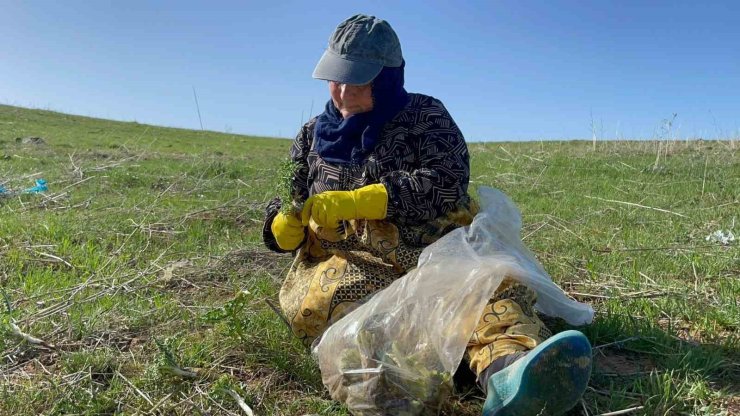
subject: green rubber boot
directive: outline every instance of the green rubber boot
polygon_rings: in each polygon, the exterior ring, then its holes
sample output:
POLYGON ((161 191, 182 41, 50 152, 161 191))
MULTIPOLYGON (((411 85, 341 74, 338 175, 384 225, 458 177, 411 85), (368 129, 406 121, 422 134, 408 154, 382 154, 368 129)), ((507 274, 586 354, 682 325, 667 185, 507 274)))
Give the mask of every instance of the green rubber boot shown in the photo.
POLYGON ((570 330, 556 334, 507 367, 491 375, 487 383, 487 397, 483 410, 483 416, 514 416, 559 415, 576 405, 586 388, 590 377, 592 361, 591 345, 586 337, 579 331, 570 330))

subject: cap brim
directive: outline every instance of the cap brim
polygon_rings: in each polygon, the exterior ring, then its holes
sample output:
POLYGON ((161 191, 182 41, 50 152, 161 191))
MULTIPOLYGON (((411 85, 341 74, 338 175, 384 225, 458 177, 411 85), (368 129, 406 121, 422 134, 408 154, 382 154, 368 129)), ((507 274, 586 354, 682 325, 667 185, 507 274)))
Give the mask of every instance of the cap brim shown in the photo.
POLYGON ((313 72, 313 78, 357 85, 363 85, 368 83, 374 79, 381 71, 383 67, 382 64, 362 62, 348 60, 327 49, 322 56, 313 72))

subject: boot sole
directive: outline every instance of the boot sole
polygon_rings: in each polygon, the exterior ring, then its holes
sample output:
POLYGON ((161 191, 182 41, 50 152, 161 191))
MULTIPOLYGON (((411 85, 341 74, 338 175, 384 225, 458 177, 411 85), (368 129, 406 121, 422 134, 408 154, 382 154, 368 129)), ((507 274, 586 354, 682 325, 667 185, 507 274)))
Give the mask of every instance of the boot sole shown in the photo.
POLYGON ((483 416, 513 416, 558 415, 574 407, 584 392, 591 374, 592 355, 591 346, 587 338, 581 332, 572 330, 559 333, 547 340, 510 366, 490 378, 488 382, 488 398, 484 407, 483 416))

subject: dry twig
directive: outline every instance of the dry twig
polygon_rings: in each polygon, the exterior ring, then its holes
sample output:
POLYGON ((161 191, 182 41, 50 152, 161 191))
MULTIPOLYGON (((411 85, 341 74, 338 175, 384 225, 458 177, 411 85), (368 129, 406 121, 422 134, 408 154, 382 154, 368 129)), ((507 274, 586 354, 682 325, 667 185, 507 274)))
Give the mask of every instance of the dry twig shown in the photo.
POLYGON ((638 406, 630 408, 629 408, 617 411, 605 413, 603 413, 597 416, 615 416, 627 414, 635 412, 644 408, 644 406, 638 406))
POLYGON ((593 350, 597 350, 601 348, 605 348, 613 345, 622 344, 629 341, 640 339, 640 337, 636 336, 632 337, 631 337, 624 339, 597 346, 593 348, 593 350))
POLYGON ((675 215, 685 218, 689 218, 686 215, 660 208, 653 207, 635 203, 623 201, 606 199, 597 197, 587 196, 589 195, 584 195, 586 198, 598 200, 606 202, 616 203, 635 207, 644 208, 675 215))
POLYGON ((154 404, 151 400, 148 395, 147 395, 139 389, 124 376, 118 371, 116 371, 116 373, 121 379, 138 393, 149 405, 153 407, 155 405, 154 404))
POLYGON ((40 345, 50 349, 55 349, 55 346, 43 340, 26 333, 21 330, 15 323, 11 322, 10 324, 11 332, 15 336, 20 338, 33 345, 40 345))
POLYGON ((254 414, 252 410, 246 403, 237 393, 230 389, 225 389, 225 390, 237 403, 240 408, 249 416, 254 416, 254 414))

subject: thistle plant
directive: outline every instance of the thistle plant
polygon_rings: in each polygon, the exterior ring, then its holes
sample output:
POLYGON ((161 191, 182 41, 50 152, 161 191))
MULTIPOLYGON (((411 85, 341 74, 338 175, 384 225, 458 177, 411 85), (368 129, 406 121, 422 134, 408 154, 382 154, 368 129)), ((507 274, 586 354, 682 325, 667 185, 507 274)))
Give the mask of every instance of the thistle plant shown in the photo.
POLYGON ((300 213, 302 207, 296 201, 295 195, 293 193, 293 183, 295 179, 295 172, 299 166, 296 162, 289 158, 287 158, 280 163, 278 170, 278 174, 279 180, 277 188, 278 190, 278 195, 281 201, 281 212, 287 215, 300 213))

